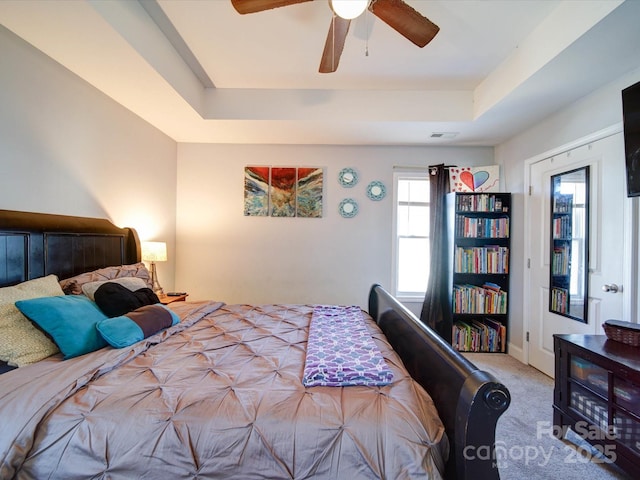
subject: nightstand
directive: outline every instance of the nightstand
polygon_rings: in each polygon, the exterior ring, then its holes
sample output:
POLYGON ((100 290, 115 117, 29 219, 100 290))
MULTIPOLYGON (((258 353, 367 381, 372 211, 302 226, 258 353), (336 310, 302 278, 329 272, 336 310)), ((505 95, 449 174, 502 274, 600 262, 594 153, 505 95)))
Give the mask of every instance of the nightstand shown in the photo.
POLYGON ((158 295, 158 297, 161 303, 165 305, 175 302, 181 301, 185 301, 188 294, 185 294, 177 296, 170 296, 166 295, 162 294, 164 295, 158 295))

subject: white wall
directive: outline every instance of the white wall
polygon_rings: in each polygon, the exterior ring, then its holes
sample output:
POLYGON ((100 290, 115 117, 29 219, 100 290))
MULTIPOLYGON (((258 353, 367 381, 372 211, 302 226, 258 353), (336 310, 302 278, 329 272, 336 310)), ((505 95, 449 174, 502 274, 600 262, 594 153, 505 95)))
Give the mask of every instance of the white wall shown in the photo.
MULTIPOLYGON (((168 241, 169 256, 175 256, 175 209, 176 143, 172 140, 4 28, 0 27, 0 208, 4 209, 107 218, 117 225, 137 228, 141 239, 154 239, 168 241)), ((174 270, 173 261, 158 266, 160 280, 169 288, 173 288, 174 270)))
MULTIPOLYGON (((176 143, 2 27, 0 31, 0 208, 110 218, 116 225, 137 227, 141 238, 168 241, 170 262, 158 265, 160 279, 166 289, 178 289, 190 291, 192 299, 217 298, 229 302, 302 302, 365 303, 369 287, 374 281, 390 287, 391 265, 391 194, 380 203, 366 199, 365 184, 376 178, 391 186, 393 165, 426 165, 440 163, 463 165, 501 164, 504 190, 514 192, 510 311, 511 321, 510 341, 517 348, 522 348, 524 259, 523 242, 524 160, 621 122, 620 90, 640 79, 640 68, 602 88, 494 149, 484 148, 199 145, 176 143), (250 218, 242 216, 243 167, 252 164, 291 166, 319 166, 325 168, 325 213, 322 219, 250 218), (352 190, 343 189, 336 181, 338 171, 348 165, 361 172, 361 183, 352 190), (358 217, 344 220, 336 213, 339 200, 351 195, 362 205, 358 217), (179 234, 176 245, 176 211, 179 234)), ((420 305, 408 305, 417 312, 420 305)))
POLYGON ((191 292, 190 300, 212 298, 231 303, 329 303, 366 305, 369 288, 374 282, 391 288, 392 222, 392 178, 394 166, 427 166, 432 164, 493 165, 493 148, 404 147, 180 144, 178 148, 178 261, 176 288, 191 292), (248 217, 243 216, 244 167, 250 165, 295 166, 324 167, 324 216, 318 219, 292 218, 248 217), (374 202, 366 197, 366 185, 373 180, 381 180, 388 188, 387 198, 374 202), (338 214, 338 202, 347 197, 355 198, 360 207, 358 215, 348 220, 338 214), (343 188, 338 182, 338 172, 345 167, 355 168, 361 178, 354 188, 343 188))
POLYGON ((229 302, 325 302, 366 304, 367 291, 374 281, 390 287, 391 267, 391 193, 379 203, 366 199, 365 188, 370 180, 379 179, 391 188, 393 166, 441 164, 484 165, 493 164, 493 148, 465 148, 179 145, 5 29, 0 26, 0 208, 16 210, 108 218, 119 226, 135 226, 142 239, 168 241, 169 262, 157 265, 163 287, 190 291, 190 299, 217 298, 229 302), (318 166, 325 168, 325 207, 323 219, 251 218, 243 216, 243 168, 248 164, 318 166), (345 166, 353 166, 361 173, 361 183, 351 190, 341 188, 337 181, 338 171, 345 166), (349 195, 360 202, 360 214, 351 220, 338 216, 337 204, 349 195), (176 249, 176 203, 179 211, 180 245, 176 249), (176 196, 176 157, 179 161, 179 178, 176 196), (174 262, 181 264, 174 276, 174 262))
MULTIPOLYGON (((525 265, 524 254, 524 196, 528 189, 524 182, 526 160, 575 141, 586 136, 622 122, 621 90, 626 87, 640 80, 640 68, 608 84, 506 142, 495 148, 496 162, 505 165, 504 176, 507 189, 514 193, 512 213, 513 222, 510 302, 510 345, 515 356, 522 356, 523 342, 523 324, 526 313, 523 309, 525 265)), ((625 188, 625 178, 620 178, 620 188, 625 188)))

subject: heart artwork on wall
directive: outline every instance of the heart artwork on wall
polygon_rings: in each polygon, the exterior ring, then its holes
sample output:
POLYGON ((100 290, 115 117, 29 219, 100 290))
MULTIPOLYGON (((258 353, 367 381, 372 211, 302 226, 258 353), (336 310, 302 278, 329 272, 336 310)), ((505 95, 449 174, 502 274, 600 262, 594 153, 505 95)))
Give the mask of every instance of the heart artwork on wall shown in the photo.
POLYGON ((499 165, 491 165, 493 166, 473 167, 449 167, 450 192, 495 192, 499 191, 499 165))

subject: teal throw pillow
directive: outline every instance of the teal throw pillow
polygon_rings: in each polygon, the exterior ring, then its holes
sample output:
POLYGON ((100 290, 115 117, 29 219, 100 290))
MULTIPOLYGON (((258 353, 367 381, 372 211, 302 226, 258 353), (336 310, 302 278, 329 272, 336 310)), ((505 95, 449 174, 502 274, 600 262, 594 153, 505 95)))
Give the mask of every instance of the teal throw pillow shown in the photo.
POLYGON ((15 302, 16 307, 28 318, 50 336, 64 355, 64 359, 68 359, 100 349, 108 345, 96 330, 96 324, 107 317, 94 302, 83 296, 75 295, 64 295, 23 300, 15 302))
POLYGON ((134 344, 179 322, 179 316, 169 308, 160 304, 155 304, 141 307, 124 315, 105 319, 97 323, 96 327, 101 336, 112 346, 116 348, 122 348, 134 344))

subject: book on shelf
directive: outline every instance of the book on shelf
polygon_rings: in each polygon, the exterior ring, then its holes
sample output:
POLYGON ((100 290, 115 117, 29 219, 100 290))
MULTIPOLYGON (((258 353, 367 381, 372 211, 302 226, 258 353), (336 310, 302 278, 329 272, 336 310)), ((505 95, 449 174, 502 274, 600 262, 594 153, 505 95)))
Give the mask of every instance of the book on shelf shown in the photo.
POLYGON ((560 245, 553 247, 552 260, 551 265, 551 269, 552 275, 569 275, 570 246, 566 245, 560 245))
POLYGON ((486 274, 508 274, 509 252, 509 248, 495 245, 487 245, 479 247, 456 247, 454 258, 455 262, 455 273, 461 273, 486 274))
POLYGON ((506 350, 506 327, 499 322, 487 317, 481 320, 475 319, 468 321, 459 320, 454 323, 452 334, 452 343, 455 349, 459 351, 472 352, 497 352, 504 353, 506 350))
POLYGON ((509 238, 509 219, 505 217, 495 218, 472 217, 458 214, 456 217, 456 232, 457 236, 465 238, 509 238))
POLYGON ((553 208, 553 213, 568 213, 572 212, 573 206, 573 194, 561 194, 555 193, 553 196, 554 201, 553 208))
POLYGON ((481 286, 470 284, 455 284, 453 287, 453 313, 472 314, 507 314, 507 292, 501 289, 499 285, 490 282, 486 282, 481 286))
POLYGON ((553 287, 551 291, 551 310, 558 313, 568 313, 569 297, 569 293, 568 289, 559 287, 553 287))
POLYGON ((569 216, 565 215, 560 217, 552 219, 553 239, 571 239, 572 233, 572 220, 569 216))
POLYGON ((458 194, 456 198, 456 210, 460 211, 477 212, 508 212, 508 206, 503 204, 503 200, 499 195, 489 194, 473 194, 458 194))
POLYGON ((506 352, 506 337, 507 329, 505 325, 498 321, 487 316, 484 320, 496 333, 496 339, 495 350, 490 351, 502 352, 506 352))

